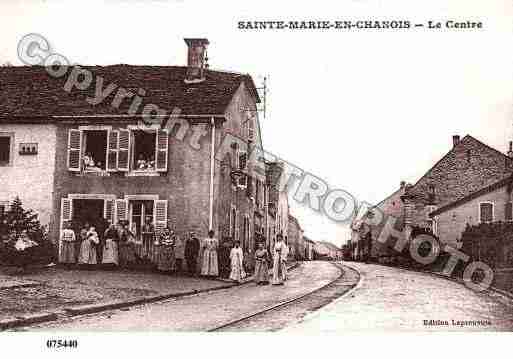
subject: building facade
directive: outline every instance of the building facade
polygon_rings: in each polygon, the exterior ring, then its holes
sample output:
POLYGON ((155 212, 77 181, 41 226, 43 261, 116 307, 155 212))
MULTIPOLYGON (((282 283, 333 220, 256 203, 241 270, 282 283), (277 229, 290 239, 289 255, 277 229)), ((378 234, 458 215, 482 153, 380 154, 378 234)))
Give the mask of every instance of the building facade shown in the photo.
MULTIPOLYGON (((0 110, 0 185, 0 207, 18 195, 26 206, 39 213, 43 224, 49 224, 51 238, 57 239, 64 222, 71 221, 76 224, 90 223, 99 226, 126 220, 134 232, 139 233, 142 225, 150 220, 158 230, 170 225, 180 236, 193 231, 204 237, 210 227, 220 236, 240 240, 246 253, 251 253, 255 245, 255 234, 263 234, 266 181, 251 176, 245 169, 252 164, 247 152, 256 147, 261 148, 261 136, 257 113, 258 94, 250 75, 208 70, 205 61, 206 39, 186 39, 189 60, 187 66, 134 66, 124 65, 81 67, 81 71, 91 73, 94 79, 119 89, 99 103, 91 104, 95 96, 95 86, 65 87, 70 78, 52 78, 44 67, 1 67, 0 72, 1 83, 0 99, 4 105, 0 110), (174 116, 151 117, 144 113, 144 105, 162 111, 174 116), (224 148, 222 142, 234 136, 246 146, 224 148), (133 111, 134 103, 125 99, 134 97, 134 92, 141 94, 140 111, 133 111)), ((75 68, 68 68, 67 75, 71 77, 75 68)))

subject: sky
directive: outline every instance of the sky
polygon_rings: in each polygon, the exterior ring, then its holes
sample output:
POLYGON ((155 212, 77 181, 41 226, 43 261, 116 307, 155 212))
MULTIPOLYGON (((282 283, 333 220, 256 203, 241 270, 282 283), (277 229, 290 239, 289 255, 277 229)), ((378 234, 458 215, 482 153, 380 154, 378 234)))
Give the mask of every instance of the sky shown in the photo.
MULTIPOLYGON (((210 40, 209 55, 211 68, 250 73, 258 86, 265 75, 268 79, 267 109, 265 118, 260 114, 265 149, 328 182, 330 187, 346 190, 359 200, 375 204, 399 188, 400 181, 414 182, 451 148, 453 135, 471 135, 504 152, 513 136, 513 2, 509 0, 470 1, 466 0, 354 0, 302 2, 292 1, 226 1, 206 2, 183 0, 96 0, 82 1, 40 0, 26 1, 4 0, 0 3, 0 63, 20 64, 16 57, 17 44, 23 35, 34 32, 41 34, 49 40, 54 51, 62 54, 75 63, 94 65, 117 64, 186 65, 185 37, 206 37, 210 40), (409 20, 413 22, 453 19, 483 21, 483 30, 429 30, 425 28, 403 31, 356 30, 351 31, 254 31, 237 29, 238 21, 267 20, 409 20)), ((327 218, 291 201, 291 212, 299 218, 306 235, 315 240, 327 240, 339 245, 349 238, 347 223, 336 225, 327 218)))

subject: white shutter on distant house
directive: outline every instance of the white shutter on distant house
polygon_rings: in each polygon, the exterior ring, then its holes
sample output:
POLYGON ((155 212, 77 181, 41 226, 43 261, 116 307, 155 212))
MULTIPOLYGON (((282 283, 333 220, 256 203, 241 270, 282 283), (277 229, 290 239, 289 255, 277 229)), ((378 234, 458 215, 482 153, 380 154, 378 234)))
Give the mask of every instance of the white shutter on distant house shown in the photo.
POLYGON ((122 171, 127 172, 129 171, 130 149, 130 130, 119 130, 118 139, 118 144, 117 167, 118 171, 122 171))
POLYGON ((114 223, 114 205, 115 201, 110 199, 105 199, 104 202, 104 217, 110 224, 114 223))
POLYGON ((128 200, 121 199, 117 199, 115 202, 116 206, 115 211, 115 223, 117 223, 120 221, 127 220, 128 218, 128 200))
POLYGON ((167 226, 168 206, 168 201, 166 200, 156 200, 154 203, 154 210, 155 228, 156 232, 162 232, 165 227, 167 226))
POLYGON ((82 159, 81 153, 82 133, 80 130, 70 129, 68 135, 68 147, 67 160, 68 170, 75 172, 80 172, 82 159))
POLYGON ((167 172, 168 168, 168 156, 169 140, 169 136, 167 130, 163 129, 158 129, 156 136, 156 152, 155 156, 156 164, 156 172, 167 172))
POLYGON ((60 228, 61 232, 64 228, 64 223, 72 220, 73 211, 72 204, 72 199, 66 198, 61 198, 61 209, 60 228))
POLYGON ((113 172, 117 171, 118 159, 118 145, 119 131, 109 131, 108 134, 107 149, 106 168, 108 172, 113 172))

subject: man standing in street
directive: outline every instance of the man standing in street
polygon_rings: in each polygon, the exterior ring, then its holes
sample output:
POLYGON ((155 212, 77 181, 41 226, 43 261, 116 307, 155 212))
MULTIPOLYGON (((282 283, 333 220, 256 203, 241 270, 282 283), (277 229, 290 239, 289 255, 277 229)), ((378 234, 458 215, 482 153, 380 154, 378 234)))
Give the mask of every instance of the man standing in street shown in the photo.
POLYGON ((194 232, 190 232, 189 238, 187 240, 185 246, 185 257, 187 264, 188 270, 190 275, 194 276, 196 275, 197 261, 198 254, 200 245, 199 241, 194 232))

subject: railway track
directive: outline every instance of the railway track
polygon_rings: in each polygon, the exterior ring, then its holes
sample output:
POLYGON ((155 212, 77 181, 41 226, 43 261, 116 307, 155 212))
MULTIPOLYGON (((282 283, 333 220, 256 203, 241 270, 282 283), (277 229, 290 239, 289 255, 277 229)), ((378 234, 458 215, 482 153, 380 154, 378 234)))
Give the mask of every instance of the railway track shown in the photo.
POLYGON ((359 280, 359 274, 353 269, 342 265, 338 263, 331 263, 340 270, 340 275, 333 281, 313 291, 280 303, 238 319, 229 322, 208 330, 208 332, 239 331, 274 331, 282 329, 292 322, 296 322, 302 319, 305 315, 326 305, 343 295, 356 286, 359 280))

